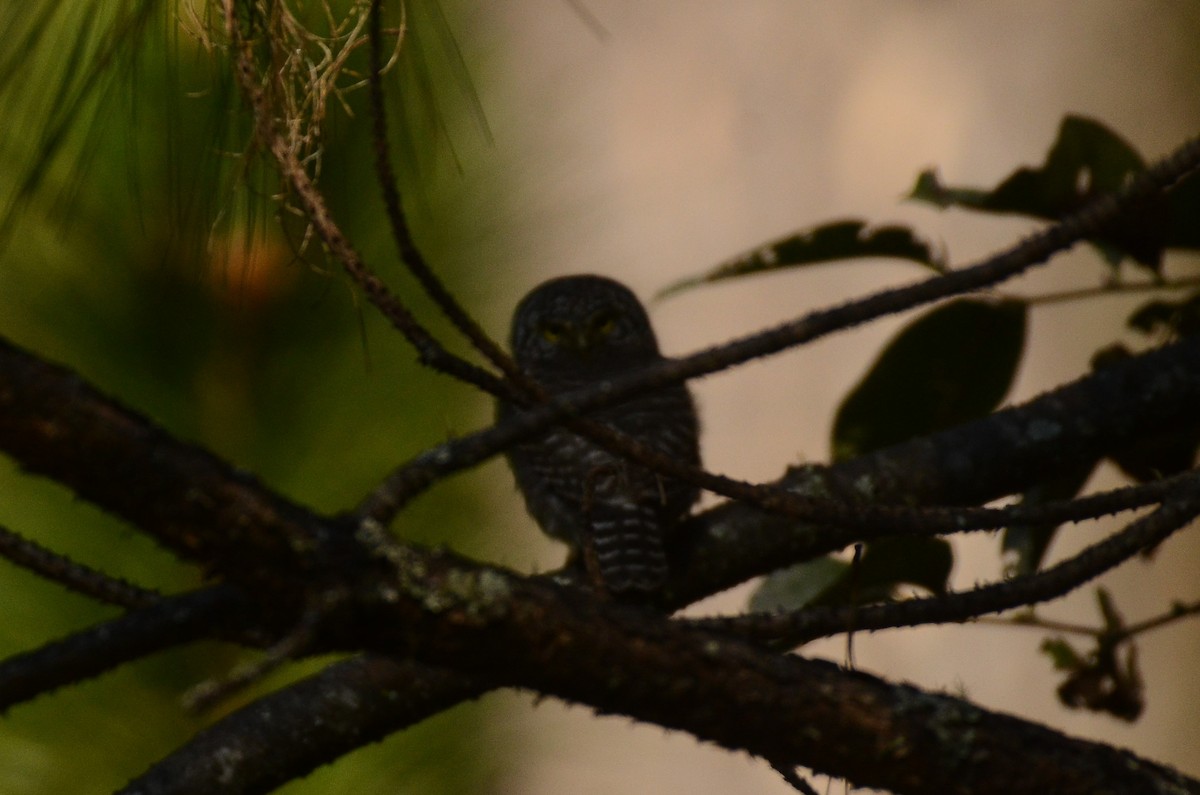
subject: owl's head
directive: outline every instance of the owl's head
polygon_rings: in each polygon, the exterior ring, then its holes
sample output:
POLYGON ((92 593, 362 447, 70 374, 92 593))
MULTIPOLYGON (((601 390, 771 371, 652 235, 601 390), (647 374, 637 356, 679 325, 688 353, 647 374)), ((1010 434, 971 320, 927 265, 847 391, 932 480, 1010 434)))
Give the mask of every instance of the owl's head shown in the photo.
POLYGON ((542 283, 523 298, 514 314, 511 335, 512 350, 518 364, 527 370, 544 364, 554 367, 621 365, 639 364, 657 358, 659 354, 657 342, 644 309, 634 294, 621 283, 591 274, 556 278, 542 283))

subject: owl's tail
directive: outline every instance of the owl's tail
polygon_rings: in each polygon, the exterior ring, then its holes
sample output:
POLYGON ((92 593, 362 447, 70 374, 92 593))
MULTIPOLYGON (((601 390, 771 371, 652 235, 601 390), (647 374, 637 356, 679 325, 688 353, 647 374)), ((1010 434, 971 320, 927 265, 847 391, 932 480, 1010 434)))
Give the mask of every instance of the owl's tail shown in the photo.
POLYGON ((590 575, 613 597, 622 601, 645 601, 657 596, 665 584, 669 572, 662 536, 662 521, 652 505, 617 504, 593 507, 589 520, 590 538, 585 540, 584 559, 590 575))

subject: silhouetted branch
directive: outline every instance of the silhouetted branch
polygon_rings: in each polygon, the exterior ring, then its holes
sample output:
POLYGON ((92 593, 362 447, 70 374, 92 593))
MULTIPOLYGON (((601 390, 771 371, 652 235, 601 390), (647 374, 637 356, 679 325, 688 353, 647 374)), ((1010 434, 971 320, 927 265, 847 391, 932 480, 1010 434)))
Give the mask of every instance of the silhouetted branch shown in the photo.
POLYGON ((366 736, 363 714, 381 732, 480 691, 470 685, 470 676, 485 676, 489 684, 521 687, 685 731, 730 748, 746 750, 781 765, 802 765, 861 784, 909 793, 967 793, 1145 791, 1157 786, 1200 794, 1200 782, 1107 746, 1078 740, 1022 720, 989 712, 956 698, 931 694, 817 661, 771 654, 737 641, 667 623, 653 613, 598 601, 587 592, 472 564, 446 552, 421 552, 402 545, 387 545, 390 569, 361 584, 353 620, 335 620, 326 627, 326 643, 388 651, 461 671, 468 679, 422 673, 399 707, 381 709, 387 698, 361 703, 362 686, 343 687, 362 673, 330 671, 275 696, 288 714, 275 721, 273 709, 250 707, 218 726, 131 785, 130 794, 201 792, 218 765, 247 792, 260 792, 340 752, 323 744, 308 748, 317 763, 288 752, 284 771, 269 762, 280 742, 313 730, 343 751, 366 736), (312 727, 312 710, 350 720, 353 729, 312 727), (946 764, 948 759, 971 759, 971 765, 946 764), (235 759, 222 749, 239 748, 235 759))
MULTIPOLYGON (((1116 442, 1188 418, 1200 398, 1200 341, 1187 341, 1131 359, 1029 403, 955 429, 823 469, 803 468, 782 481, 791 488, 809 487, 826 496, 845 492, 863 499, 862 487, 881 499, 948 502, 984 500, 1012 491, 1070 462, 1073 455, 1093 458, 1116 442)), ((0 441, 10 445, 13 439, 41 451, 42 444, 60 444, 60 450, 79 449, 80 440, 120 437, 122 444, 101 444, 108 474, 95 485, 124 493, 143 481, 156 486, 152 491, 189 504, 193 493, 174 490, 191 468, 180 463, 200 461, 196 479, 203 494, 230 494, 236 504, 275 506, 275 498, 237 472, 173 440, 160 431, 139 426, 144 420, 99 397, 68 373, 0 345, 0 377, 32 366, 39 388, 23 395, 22 380, 3 381, 0 441), (58 419, 54 409, 75 417, 77 408, 91 419, 80 428, 58 419), (25 421, 37 428, 54 428, 48 438, 26 436, 25 421)), ((674 603, 717 590, 728 584, 849 542, 854 536, 780 518, 746 506, 726 505, 694 519, 690 528, 698 537, 676 568, 674 603)), ((301 532, 288 524, 289 511, 257 509, 225 515, 218 500, 202 499, 190 509, 198 530, 207 516, 209 536, 227 531, 230 521, 249 550, 255 549, 264 521, 270 537, 287 538, 301 532)), ((279 568, 281 562, 256 560, 259 551, 246 556, 241 566, 279 568)), ((325 524, 311 537, 328 539, 340 530, 325 524)), ((268 589, 264 610, 285 597, 268 589)), ((312 567, 298 560, 290 582, 312 567)), ((303 513, 300 528, 321 519, 303 513)), ((97 493, 97 502, 113 503, 113 496, 97 493)), ((401 722, 414 722, 422 716, 405 714, 401 722)), ((353 568, 344 568, 341 576, 354 579, 353 568)), ((328 541, 307 551, 331 548, 328 541)), ((459 686, 450 678, 447 688, 459 686)))
POLYGON ((778 614, 751 614, 727 618, 695 619, 681 622, 703 630, 727 633, 775 648, 794 647, 820 637, 848 632, 963 621, 989 613, 1033 605, 1062 596, 1145 550, 1157 545, 1192 521, 1200 510, 1200 474, 1192 472, 1186 485, 1154 512, 1131 523, 1122 530, 1046 570, 965 591, 892 603, 861 606, 816 607, 778 614))
POLYGON ((978 623, 996 626, 1026 628, 1049 631, 1061 634, 1083 635, 1099 640, 1103 639, 1114 645, 1132 640, 1138 636, 1182 620, 1200 616, 1200 601, 1187 603, 1176 601, 1162 613, 1126 626, 1096 626, 1047 618, 1036 614, 1032 610, 1016 614, 1010 617, 982 617, 978 623))

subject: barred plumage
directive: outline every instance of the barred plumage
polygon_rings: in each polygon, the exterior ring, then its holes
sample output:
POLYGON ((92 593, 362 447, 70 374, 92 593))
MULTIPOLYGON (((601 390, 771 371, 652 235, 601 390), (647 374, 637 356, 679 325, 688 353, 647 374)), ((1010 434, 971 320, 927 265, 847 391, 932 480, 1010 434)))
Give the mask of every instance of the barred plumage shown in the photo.
MULTIPOLYGON (((560 427, 535 440, 510 450, 510 463, 530 513, 546 533, 569 544, 582 561, 595 584, 617 599, 650 600, 661 590, 668 572, 664 542, 699 494, 694 486, 656 474, 560 427)), ((613 280, 596 276, 572 276, 547 281, 526 295, 514 313, 511 343, 517 364, 551 393, 562 393, 662 359, 645 311, 631 291, 613 280)), ((686 463, 699 464, 698 423, 691 396, 683 384, 640 395, 591 416, 659 452, 686 463)), ((500 402, 497 413, 502 417, 518 409, 500 402)))

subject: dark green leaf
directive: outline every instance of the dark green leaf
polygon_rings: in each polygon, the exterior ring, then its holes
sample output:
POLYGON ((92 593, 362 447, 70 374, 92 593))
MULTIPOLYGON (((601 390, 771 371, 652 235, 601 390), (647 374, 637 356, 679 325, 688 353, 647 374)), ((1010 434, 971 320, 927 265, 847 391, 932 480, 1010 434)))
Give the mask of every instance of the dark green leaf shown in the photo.
POLYGON ((895 587, 903 585, 917 586, 934 594, 945 594, 953 563, 953 553, 949 543, 943 539, 937 538, 895 536, 878 539, 867 544, 859 565, 856 587, 860 593, 880 593, 882 598, 894 595, 895 587))
MULTIPOLYGON (((1054 220, 1078 209, 1096 196, 1120 190, 1145 166, 1142 158, 1129 143, 1097 121, 1072 115, 1063 120, 1057 138, 1041 167, 1017 169, 992 190, 944 186, 933 171, 921 172, 909 197, 944 208, 955 206, 986 212, 1012 213, 1054 220)), ((1131 209, 1092 242, 1111 265, 1117 265, 1125 254, 1156 273, 1160 268, 1163 249, 1170 245, 1195 247, 1199 245, 1200 189, 1190 184, 1178 187, 1169 200, 1160 194, 1131 209)))
MULTIPOLYGON (((1047 548, 1061 524, 1014 525, 1006 528, 1003 535, 1002 549, 1006 556, 1012 556, 1012 561, 1006 567, 1009 576, 1029 574, 1037 571, 1040 567, 1047 548)), ((1095 467, 1094 461, 1058 473, 1056 476, 1037 484, 1022 495, 1022 503, 1031 507, 1050 501, 1072 498, 1077 495, 1087 481, 1095 467)))
POLYGON ((928 169, 919 173, 916 183, 907 198, 935 205, 942 209, 958 206, 974 209, 988 209, 989 194, 986 190, 947 186, 942 184, 936 170, 928 169))
POLYGON ((882 539, 869 543, 856 565, 833 557, 826 557, 794 566, 768 576, 752 597, 749 605, 756 611, 793 610, 814 605, 837 606, 891 601, 900 585, 916 586, 935 594, 945 593, 949 576, 953 566, 953 552, 947 541, 935 538, 898 537, 882 539))
POLYGON ((871 228, 862 220, 841 220, 811 228, 768 243, 725 262, 704 274, 677 282, 660 291, 657 297, 664 297, 698 285, 757 273, 850 259, 873 258, 889 258, 913 261, 939 272, 946 269, 942 258, 932 252, 930 245, 908 228, 894 225, 871 228))
POLYGON ((1057 670, 1070 671, 1077 671, 1085 665, 1085 661, 1067 641, 1061 638, 1047 638, 1041 643, 1040 650, 1051 658, 1054 666, 1057 670))
POLYGON ((834 587, 846 577, 850 568, 849 563, 830 556, 826 556, 790 567, 767 576, 751 597, 750 608, 758 612, 790 611, 820 602, 827 591, 834 587))
POLYGON ((863 379, 845 399, 838 411, 832 434, 833 458, 840 460, 983 416, 998 406, 1011 386, 1023 349, 1027 314, 1024 302, 962 299, 941 305, 909 324, 885 349, 863 379))

